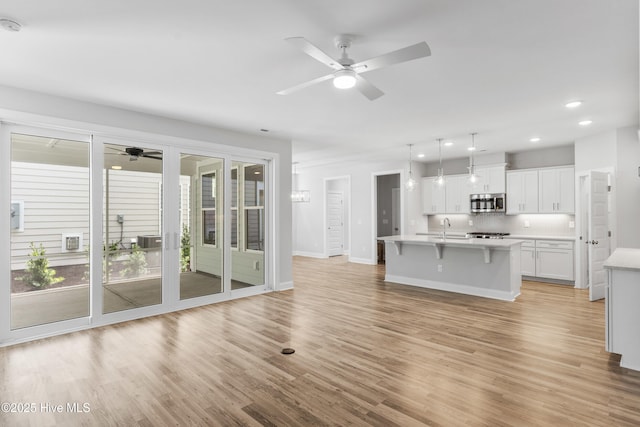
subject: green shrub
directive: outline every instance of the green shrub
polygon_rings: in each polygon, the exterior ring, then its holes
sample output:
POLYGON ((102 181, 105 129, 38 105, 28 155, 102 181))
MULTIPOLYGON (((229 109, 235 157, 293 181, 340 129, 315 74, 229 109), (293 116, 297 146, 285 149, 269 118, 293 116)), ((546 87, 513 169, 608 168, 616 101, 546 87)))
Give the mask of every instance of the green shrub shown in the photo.
POLYGON ((145 252, 140 249, 136 243, 132 244, 131 252, 128 258, 124 263, 124 268, 121 272, 121 276, 129 278, 133 277, 137 277, 146 273, 147 271, 147 264, 145 252))
POLYGON ((30 245, 31 252, 30 257, 26 264, 25 275, 20 278, 20 279, 37 288, 44 288, 60 282, 65 279, 62 277, 56 277, 56 271, 49 267, 49 262, 46 256, 46 250, 41 242, 37 248, 32 241, 30 245))
POLYGON ((189 229, 187 225, 183 224, 182 230, 180 260, 181 272, 185 272, 190 271, 190 261, 191 247, 190 234, 189 229))

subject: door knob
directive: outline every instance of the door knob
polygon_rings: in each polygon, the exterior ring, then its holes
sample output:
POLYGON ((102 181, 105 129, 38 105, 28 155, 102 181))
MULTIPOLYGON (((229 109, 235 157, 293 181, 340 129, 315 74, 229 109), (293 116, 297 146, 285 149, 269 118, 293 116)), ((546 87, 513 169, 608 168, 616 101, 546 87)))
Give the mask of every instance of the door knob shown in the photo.
POLYGON ((592 240, 591 243, 593 245, 597 245, 599 242, 595 240, 592 240))

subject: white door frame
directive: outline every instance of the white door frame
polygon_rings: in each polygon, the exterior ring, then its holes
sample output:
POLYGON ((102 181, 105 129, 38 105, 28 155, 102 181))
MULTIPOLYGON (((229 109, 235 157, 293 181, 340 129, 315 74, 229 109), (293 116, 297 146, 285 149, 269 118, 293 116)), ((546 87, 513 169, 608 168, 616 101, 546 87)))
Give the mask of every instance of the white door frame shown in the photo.
POLYGON ((351 205, 351 175, 343 175, 339 176, 329 177, 324 178, 323 194, 324 192, 323 203, 323 257, 328 259, 329 255, 328 240, 329 236, 328 231, 328 220, 327 216, 328 198, 328 185, 330 181, 335 181, 346 180, 346 191, 343 192, 343 200, 346 200, 347 218, 343 219, 348 225, 346 239, 344 239, 349 252, 351 251, 351 232, 352 234, 351 219, 352 212, 351 205))
MULTIPOLYGON (((377 180, 378 176, 391 175, 399 174, 400 178, 400 188, 404 190, 404 183, 407 179, 406 172, 402 169, 398 169, 394 170, 391 170, 375 172, 372 173, 371 186, 372 201, 371 210, 372 215, 371 220, 371 243, 370 264, 377 264, 377 180)), ((401 190, 400 193, 400 235, 404 234, 405 228, 404 212, 405 200, 405 191, 401 190)), ((417 187, 414 191, 420 191, 417 187)))

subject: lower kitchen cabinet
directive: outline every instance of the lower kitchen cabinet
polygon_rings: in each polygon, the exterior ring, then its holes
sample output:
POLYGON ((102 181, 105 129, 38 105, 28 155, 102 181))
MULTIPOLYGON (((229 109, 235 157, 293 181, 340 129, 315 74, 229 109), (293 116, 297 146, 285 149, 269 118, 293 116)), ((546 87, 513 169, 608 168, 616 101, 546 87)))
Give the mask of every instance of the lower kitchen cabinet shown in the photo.
POLYGON ((574 253, 572 241, 540 240, 525 240, 521 246, 521 274, 524 276, 566 281, 575 281, 574 266, 574 253))
POLYGON ((619 248, 605 261, 604 266, 608 271, 608 284, 606 288, 605 311, 605 335, 606 351, 621 354, 620 366, 631 369, 640 370, 640 317, 640 310, 638 310, 638 301, 640 301, 640 261, 640 250, 633 248, 619 248))
POLYGON ((527 240, 522 243, 521 248, 521 274, 524 276, 536 276, 536 257, 535 240, 527 240))

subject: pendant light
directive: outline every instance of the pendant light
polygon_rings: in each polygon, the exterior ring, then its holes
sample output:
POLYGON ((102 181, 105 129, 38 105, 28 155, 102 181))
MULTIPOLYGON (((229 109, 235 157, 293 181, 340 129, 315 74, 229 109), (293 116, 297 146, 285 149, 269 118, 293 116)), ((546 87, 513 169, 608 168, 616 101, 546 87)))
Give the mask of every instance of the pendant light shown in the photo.
POLYGON ((416 187, 416 182, 413 178, 412 173, 412 148, 413 144, 407 144, 409 147, 409 173, 408 178, 405 183, 405 187, 407 191, 413 191, 416 187))
POLYGON ((471 133, 472 143, 471 147, 469 147, 470 154, 469 165, 468 170, 469 168, 469 178, 468 176, 469 183, 473 185, 477 182, 478 178, 476 174, 475 168, 474 157, 474 153, 476 149, 475 144, 475 135, 477 135, 477 133, 471 133))
POLYGON ((291 198, 292 202, 310 202, 310 194, 309 190, 299 190, 295 189, 297 186, 297 166, 298 162, 292 162, 294 168, 292 178, 292 185, 294 188, 291 193, 291 198))
POLYGON ((435 181, 439 186, 443 186, 445 183, 444 172, 442 164, 442 138, 438 138, 440 139, 437 139, 439 146, 439 164, 438 173, 436 178, 435 181))

